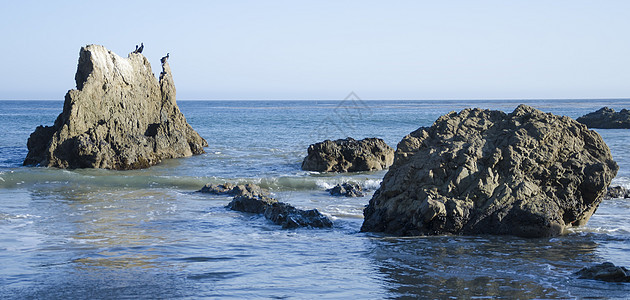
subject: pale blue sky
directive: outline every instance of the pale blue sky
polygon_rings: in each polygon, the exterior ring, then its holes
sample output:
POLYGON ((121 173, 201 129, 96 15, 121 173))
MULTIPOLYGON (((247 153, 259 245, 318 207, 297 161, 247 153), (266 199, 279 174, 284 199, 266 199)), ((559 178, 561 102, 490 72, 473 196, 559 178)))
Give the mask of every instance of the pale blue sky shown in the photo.
POLYGON ((630 98, 630 1, 567 1, 559 0, 531 1, 164 1, 4 1, 0 13, 2 71, 0 75, 0 99, 63 99, 66 91, 75 87, 74 76, 80 47, 87 44, 101 44, 123 57, 142 41, 145 45, 145 54, 151 62, 155 74, 159 73, 159 58, 169 52, 179 99, 342 99, 352 90, 364 99, 514 99, 539 98, 630 98))

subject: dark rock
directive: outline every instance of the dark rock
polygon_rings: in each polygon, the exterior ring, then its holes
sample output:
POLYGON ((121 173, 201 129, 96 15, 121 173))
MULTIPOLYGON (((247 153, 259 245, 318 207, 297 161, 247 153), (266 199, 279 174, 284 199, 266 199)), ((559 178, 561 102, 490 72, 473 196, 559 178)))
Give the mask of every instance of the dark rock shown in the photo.
POLYGON ((277 200, 270 197, 264 196, 242 195, 238 195, 233 198, 233 200, 226 206, 232 210, 251 213, 261 214, 265 213, 267 208, 274 203, 277 203, 277 200))
POLYGON ((604 199, 608 200, 611 199, 630 198, 630 190, 627 189, 621 186, 616 186, 614 187, 609 187, 606 194, 605 193, 604 199))
POLYGON ((359 184, 355 183, 349 183, 347 182, 342 184, 338 184, 332 188, 327 190, 330 194, 334 196, 357 197, 363 197, 366 195, 361 191, 363 190, 359 184))
POLYGON ((321 214, 317 209, 305 210, 298 209, 288 204, 280 202, 275 202, 265 207, 264 216, 276 224, 280 225, 284 228, 311 227, 318 228, 327 228, 332 227, 332 222, 326 217, 321 214))
POLYGON ((610 282, 630 282, 630 272, 624 267, 615 266, 613 263, 608 262, 604 262, 604 263, 590 267, 586 267, 575 273, 582 279, 589 279, 605 281, 610 282))
POLYGON ((321 228, 332 227, 332 221, 315 209, 307 210, 298 209, 286 203, 279 202, 275 199, 269 196, 267 191, 254 184, 236 185, 228 183, 220 185, 207 184, 200 192, 225 195, 236 195, 227 206, 231 210, 258 214, 262 214, 268 219, 284 228, 308 227, 321 228))
POLYGON ((207 183, 199 192, 220 195, 232 195, 232 189, 236 186, 230 183, 218 184, 207 183))
POLYGON ((198 192, 220 195, 243 196, 269 196, 269 192, 257 185, 253 184, 235 185, 231 183, 218 184, 214 184, 208 183, 198 192))
POLYGON ((623 109, 619 112, 615 112, 615 110, 607 107, 603 107, 595 112, 590 113, 578 118, 577 121, 584 124, 590 128, 613 129, 630 129, 630 111, 626 109, 623 109))
POLYGON ((132 53, 126 58, 121 57, 99 45, 88 45, 81 49, 75 78, 78 89, 68 91, 65 97, 64 108, 52 126, 39 126, 30 136, 27 143, 29 151, 23 165, 38 165, 62 168, 85 168, 134 169, 145 168, 158 163, 163 159, 183 157, 204 153, 203 147, 208 145, 187 122, 177 105, 175 97, 176 91, 168 62, 163 63, 159 82, 152 72, 149 60, 140 53, 132 53))
POLYGON ((572 119, 545 113, 522 104, 509 114, 499 111, 467 109, 458 113, 452 112, 441 117, 430 127, 422 127, 408 135, 398 144, 395 160, 365 210, 362 231, 383 232, 399 235, 469 234, 502 234, 529 237, 544 237, 562 234, 566 228, 585 224, 597 208, 618 169, 607 146, 598 134, 572 119))
POLYGON ((319 143, 313 144, 308 147, 308 154, 301 165, 303 170, 326 172, 347 172, 372 171, 386 169, 392 164, 394 156, 394 150, 385 143, 382 139, 374 138, 368 138, 358 141, 351 138, 332 141, 328 140, 319 143))

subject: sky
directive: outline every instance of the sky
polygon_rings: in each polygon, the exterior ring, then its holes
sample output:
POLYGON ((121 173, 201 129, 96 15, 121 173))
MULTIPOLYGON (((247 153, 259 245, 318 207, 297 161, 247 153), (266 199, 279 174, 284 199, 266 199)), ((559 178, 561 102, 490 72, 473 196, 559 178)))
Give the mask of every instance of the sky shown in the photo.
POLYGON ((76 88, 74 79, 80 47, 89 44, 99 44, 124 57, 142 41, 145 46, 144 55, 150 60, 155 74, 159 74, 160 58, 168 52, 179 100, 310 99, 342 99, 352 91, 363 99, 533 99, 630 98, 630 1, 596 0, 450 1, 241 1, 4 1, 0 16, 0 55, 2 59, 0 77, 0 100, 62 100, 68 90, 76 88))

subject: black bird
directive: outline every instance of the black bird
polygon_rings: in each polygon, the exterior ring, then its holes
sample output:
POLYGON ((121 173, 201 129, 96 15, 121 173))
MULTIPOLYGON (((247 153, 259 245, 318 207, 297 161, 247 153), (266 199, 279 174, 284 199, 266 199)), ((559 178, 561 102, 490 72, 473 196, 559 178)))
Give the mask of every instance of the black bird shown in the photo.
POLYGON ((163 64, 168 60, 169 56, 170 53, 167 53, 167 55, 161 58, 161 63, 163 64))
POLYGON ((134 49, 133 53, 137 53, 138 49, 138 45, 136 45, 135 50, 134 49))
POLYGON ((144 46, 142 42, 141 45, 137 50, 137 53, 142 53, 144 46))

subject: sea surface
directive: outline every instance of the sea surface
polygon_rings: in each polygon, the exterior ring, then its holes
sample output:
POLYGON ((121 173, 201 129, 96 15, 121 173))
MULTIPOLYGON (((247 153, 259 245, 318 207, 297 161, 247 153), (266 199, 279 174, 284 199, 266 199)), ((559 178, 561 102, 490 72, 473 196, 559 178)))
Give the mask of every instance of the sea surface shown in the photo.
MULTIPOLYGON (((391 101, 363 101, 354 95, 344 101, 179 101, 180 108, 193 128, 210 143, 203 155, 166 161, 149 169, 129 171, 91 170, 68 170, 21 166, 27 153, 26 140, 38 125, 52 125, 63 106, 63 101, 0 101, 0 298, 12 299, 193 298, 359 299, 420 298, 630 298, 630 283, 609 283, 575 278, 574 273, 583 267, 607 261, 630 268, 630 200, 605 200, 586 226, 561 237, 530 239, 506 236, 443 236, 404 238, 361 232, 362 212, 386 171, 347 174, 322 174, 300 170, 308 145, 325 139, 379 137, 393 147, 407 134, 421 126, 430 126, 441 114, 473 107, 511 111, 523 102, 543 111, 575 118, 605 106, 617 109, 630 108, 630 100, 391 101), (261 216, 226 210, 230 197, 196 193, 207 182, 256 183, 270 190, 277 199, 304 209, 316 208, 334 220, 333 229, 282 229, 261 216), (371 190, 366 198, 332 197, 324 190, 344 181, 358 182, 371 190)), ((612 184, 630 188, 630 130, 598 129, 621 169, 612 184)))

